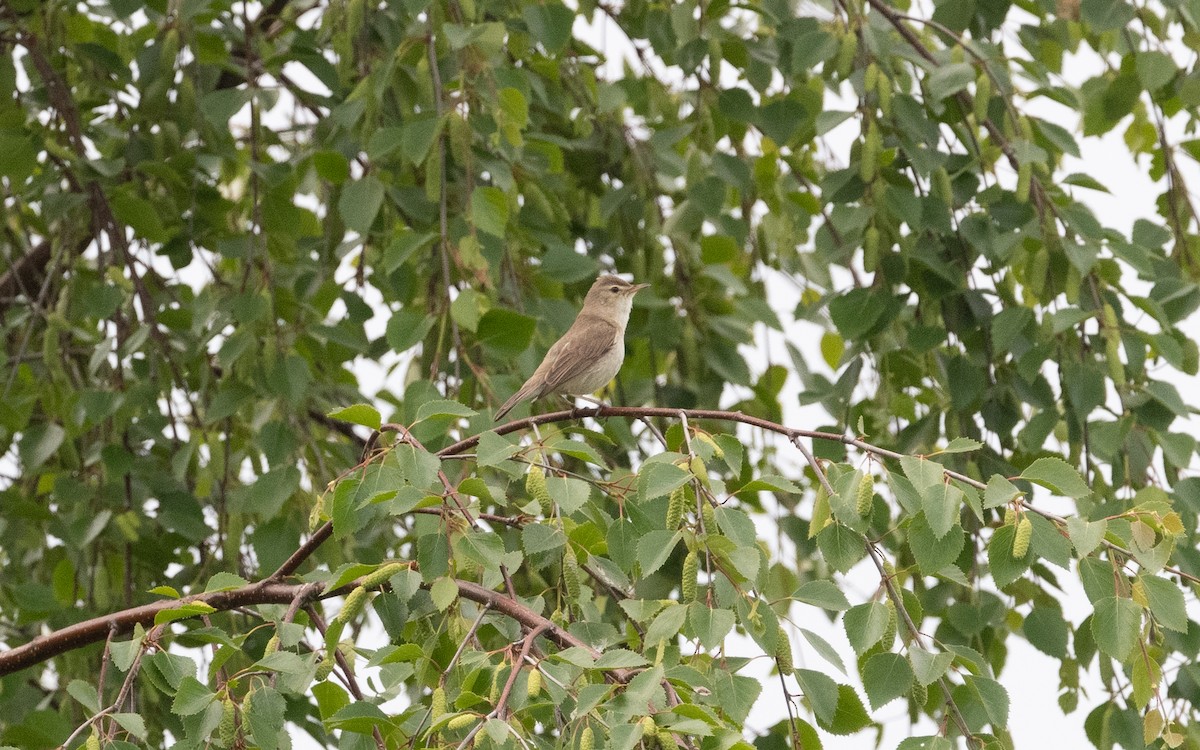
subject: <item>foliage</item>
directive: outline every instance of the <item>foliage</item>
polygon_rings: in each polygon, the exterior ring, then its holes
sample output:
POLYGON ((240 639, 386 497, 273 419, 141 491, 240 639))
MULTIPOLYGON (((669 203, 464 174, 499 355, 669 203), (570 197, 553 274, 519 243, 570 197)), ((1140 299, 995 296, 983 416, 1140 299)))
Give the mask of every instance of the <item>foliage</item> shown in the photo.
POLYGON ((1180 160, 1200 158, 1195 141, 1172 143, 1172 128, 1190 129, 1200 90, 1179 46, 1196 47, 1198 20, 1185 3, 941 1, 933 11, 877 0, 814 8, 777 0, 602 3, 336 0, 312 2, 8 0, 0 9, 0 167, 5 243, 0 298, 5 345, 0 423, 6 473, 0 541, 0 582, 0 744, 21 747, 289 747, 289 731, 328 746, 652 747, 816 747, 830 734, 870 733, 893 700, 939 735, 906 739, 900 748, 1010 747, 1010 698, 1000 679, 1014 637, 1059 660, 1060 705, 1099 748, 1197 745, 1198 629, 1186 611, 1198 581, 1196 439, 1177 425, 1195 410, 1162 371, 1197 374, 1198 347, 1179 327, 1200 305, 1200 237, 1180 160), (513 392, 566 327, 591 279, 606 268, 652 283, 636 306, 613 402, 592 425, 565 411, 493 429, 489 409, 513 392), (1062 165, 1081 153, 1076 133, 1032 109, 1045 101, 1079 113, 1084 138, 1116 130, 1162 188, 1159 222, 1140 220, 1129 235, 1105 225, 1081 197, 1106 186, 1062 165), (820 334, 821 363, 790 342, 785 362, 747 356, 763 328, 820 334), (623 75, 606 75, 579 22, 591 19, 631 45, 623 75), (790 376, 830 423, 813 431, 786 424, 790 376), (790 714, 759 737, 744 726, 752 705, 786 690, 790 714), (856 657, 855 671, 801 621, 839 617, 856 657), (1081 617, 1066 608, 1060 582, 1077 577, 1091 606, 1081 617), (878 589, 866 599, 844 583, 853 568, 877 571, 878 589), (1097 76, 1073 80, 1071 59, 1089 49, 1101 60, 1097 76), (1080 676, 1095 667, 1103 684, 1082 718, 1080 676), (774 659, 780 685, 744 674, 761 655, 774 659), (775 517, 782 545, 765 544, 763 518, 775 517), (822 656, 819 669, 794 667, 794 651, 822 656), (381 368, 390 387, 364 394, 381 368))

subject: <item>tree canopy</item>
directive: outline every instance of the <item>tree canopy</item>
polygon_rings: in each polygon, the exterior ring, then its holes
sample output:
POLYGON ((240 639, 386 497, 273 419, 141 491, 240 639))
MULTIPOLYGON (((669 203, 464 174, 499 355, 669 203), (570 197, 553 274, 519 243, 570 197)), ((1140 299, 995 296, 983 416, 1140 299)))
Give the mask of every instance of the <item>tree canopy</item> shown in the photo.
POLYGON ((1200 747, 1200 626, 1193 618, 1200 575, 1194 391, 1176 385, 1197 372, 1199 347, 1185 329, 1200 302, 1200 231, 1188 177, 1195 173, 1200 16, 1189 2, 906 0, 603 1, 345 0, 8 0, 0 6, 0 332, 0 747, 235 748, 817 748, 844 734, 871 744, 882 717, 904 711, 920 729, 900 750, 1012 747, 1007 655, 1017 639, 1056 659, 1060 710, 1099 748, 1200 747), (490 418, 569 325, 590 282, 603 270, 651 284, 634 305, 624 366, 602 410, 523 405, 502 425, 490 418), (1157 188, 1156 213, 1123 230, 1088 206, 1091 194, 1123 191, 1091 163, 1072 173, 1083 145, 1115 131, 1157 188), (851 662, 807 624, 820 618, 845 630, 851 662), (773 727, 745 726, 758 701, 783 706, 773 727), (871 572, 871 592, 845 585, 850 571, 871 572), (819 424, 795 424, 798 405, 819 408, 819 424), (1083 587, 1087 601, 1070 607, 1065 583, 1083 587), (776 677, 763 681, 746 673, 766 659, 776 677))

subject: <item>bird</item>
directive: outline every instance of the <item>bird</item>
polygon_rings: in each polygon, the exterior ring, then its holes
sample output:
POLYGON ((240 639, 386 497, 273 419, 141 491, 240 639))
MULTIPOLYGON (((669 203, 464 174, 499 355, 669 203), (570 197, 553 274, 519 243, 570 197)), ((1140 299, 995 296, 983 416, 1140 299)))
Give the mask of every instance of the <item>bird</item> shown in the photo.
POLYGON ((552 394, 567 396, 587 396, 608 384, 621 368, 625 353, 624 336, 635 294, 650 285, 645 283, 635 284, 611 274, 603 274, 597 278, 587 293, 580 313, 565 334, 551 346, 542 362, 525 384, 503 404, 493 418, 497 421, 522 402, 552 394))

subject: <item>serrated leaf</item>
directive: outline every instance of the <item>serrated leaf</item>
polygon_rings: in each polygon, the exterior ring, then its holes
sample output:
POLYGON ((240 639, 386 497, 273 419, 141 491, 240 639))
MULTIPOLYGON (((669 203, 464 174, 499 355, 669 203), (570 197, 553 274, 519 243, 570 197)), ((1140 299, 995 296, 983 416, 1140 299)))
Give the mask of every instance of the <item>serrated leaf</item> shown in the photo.
POLYGON ((1036 460, 1021 473, 1021 478, 1040 484, 1055 492, 1071 498, 1081 498, 1091 494, 1091 490, 1077 471, 1061 458, 1047 457, 1036 460))
POLYGON ((843 591, 830 581, 824 580, 812 580, 801 584, 792 595, 798 601, 832 611, 843 611, 851 607, 843 591))
POLYGON ((606 651, 595 660, 594 669, 627 669, 647 666, 649 663, 645 657, 627 649, 618 648, 606 651))
POLYGON ((1183 590, 1176 584, 1170 580, 1151 575, 1143 575, 1139 579, 1143 585, 1150 612, 1163 627, 1182 633, 1188 632, 1188 621, 1183 590))
POLYGON ((1097 645, 1102 652, 1119 661, 1123 661, 1130 653, 1136 644, 1140 634, 1142 614, 1141 608, 1130 599, 1107 596, 1095 602, 1091 625, 1092 632, 1097 645))
POLYGON ((892 700, 908 693, 912 686, 913 672, 907 660, 900 654, 887 652, 873 655, 866 662, 862 677, 863 685, 873 709, 877 710, 892 700))
POLYGON ((832 721, 836 713, 838 698, 838 686, 836 682, 825 674, 811 670, 803 669, 796 669, 794 675, 796 680, 805 696, 808 700, 819 723, 828 723, 832 721))
POLYGON ((713 650, 720 644, 736 624, 736 616, 732 610, 710 608, 699 602, 694 602, 689 606, 688 617, 688 622, 697 639, 705 650, 713 650))
POLYGON ((993 474, 989 480, 985 491, 983 507, 989 509, 1006 505, 1016 498, 1020 497, 1024 494, 1006 478, 998 474, 993 474))
POLYGON ((655 530, 644 534, 638 544, 638 560, 643 577, 651 575, 664 564, 674 549, 680 537, 680 532, 671 530, 655 530))
POLYGON ((888 609, 883 603, 875 601, 866 603, 852 607, 844 613, 843 618, 844 627, 850 644, 858 654, 862 653, 880 640, 886 630, 889 617, 888 609))
POLYGON ((645 502, 660 497, 685 484, 690 480, 692 475, 687 471, 671 463, 660 461, 644 464, 637 474, 637 484, 638 502, 645 502))
POLYGON ((1103 539, 1107 529, 1107 521, 1103 520, 1095 522, 1089 522, 1078 517, 1069 517, 1066 522, 1067 531, 1071 542, 1080 558, 1086 557, 1097 548, 1103 539))
POLYGON ((344 408, 332 411, 327 414, 329 418, 360 425, 373 429, 378 429, 381 425, 381 415, 374 407, 360 402, 344 408))
POLYGON ((496 466, 520 452, 521 448, 519 444, 512 442, 490 430, 481 434, 476 451, 476 461, 481 466, 496 466))
POLYGON ((204 711, 215 699, 214 693, 205 685, 199 682, 195 677, 185 676, 181 681, 175 695, 171 710, 176 716, 190 716, 204 711))
POLYGON ((205 593, 212 592, 237 589, 248 585, 248 581, 241 577, 231 573, 222 571, 213 575, 209 580, 205 588, 205 593))
POLYGON ((958 525, 959 517, 965 498, 963 491, 954 485, 947 483, 942 483, 929 486, 921 491, 923 510, 931 531, 938 540, 944 538, 951 529, 958 525))
POLYGON ((943 448, 935 452, 934 455, 947 454, 952 454, 975 451, 983 447, 983 443, 975 440, 963 437, 957 437, 952 440, 943 448))
POLYGON ((444 611, 457 599, 458 593, 458 587, 454 580, 448 577, 442 577, 435 580, 430 589, 430 593, 432 601, 439 611, 444 611))
POLYGON ((420 422, 436 416, 446 416, 468 418, 476 416, 478 412, 456 401, 445 399, 437 399, 423 404, 418 408, 416 421, 420 422))
POLYGON ((953 662, 954 654, 947 652, 933 653, 918 647, 909 647, 908 656, 913 669, 914 678, 921 684, 927 686, 941 678, 953 662))

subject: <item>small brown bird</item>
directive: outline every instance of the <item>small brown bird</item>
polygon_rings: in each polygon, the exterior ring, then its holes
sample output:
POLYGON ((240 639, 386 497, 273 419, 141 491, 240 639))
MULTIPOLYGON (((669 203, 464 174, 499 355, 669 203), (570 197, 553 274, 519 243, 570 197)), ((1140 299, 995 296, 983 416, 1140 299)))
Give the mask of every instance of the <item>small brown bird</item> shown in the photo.
POLYGON ((625 353, 624 336, 632 306, 633 295, 650 284, 633 284, 613 275, 602 275, 594 283, 586 296, 582 310, 567 332, 550 348, 542 362, 525 384, 502 405, 494 417, 498 420, 523 401, 540 398, 548 394, 571 396, 586 396, 608 384, 616 375, 622 365, 625 353))

